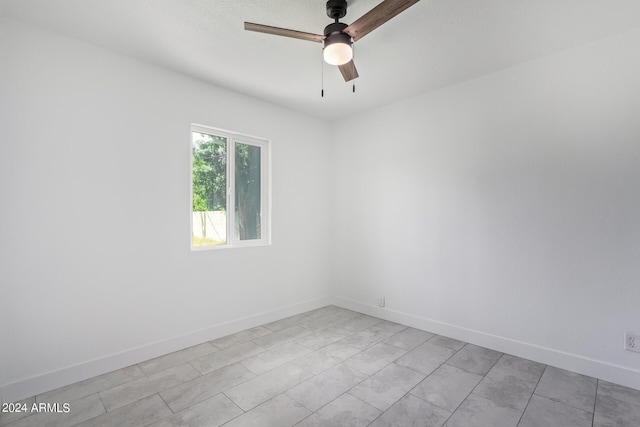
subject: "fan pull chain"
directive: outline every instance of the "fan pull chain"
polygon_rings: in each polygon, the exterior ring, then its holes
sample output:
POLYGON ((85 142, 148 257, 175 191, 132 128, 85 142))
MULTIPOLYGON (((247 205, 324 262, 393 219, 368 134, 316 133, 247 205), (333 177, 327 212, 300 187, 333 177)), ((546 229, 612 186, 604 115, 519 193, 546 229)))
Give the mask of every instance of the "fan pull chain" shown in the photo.
POLYGON ((321 51, 321 96, 323 99, 324 95, 324 66, 323 51, 321 51))
MULTIPOLYGON (((352 43, 352 60, 356 59, 355 58, 355 43, 352 43)), ((353 79, 352 82, 352 92, 355 93, 355 79, 353 79)))

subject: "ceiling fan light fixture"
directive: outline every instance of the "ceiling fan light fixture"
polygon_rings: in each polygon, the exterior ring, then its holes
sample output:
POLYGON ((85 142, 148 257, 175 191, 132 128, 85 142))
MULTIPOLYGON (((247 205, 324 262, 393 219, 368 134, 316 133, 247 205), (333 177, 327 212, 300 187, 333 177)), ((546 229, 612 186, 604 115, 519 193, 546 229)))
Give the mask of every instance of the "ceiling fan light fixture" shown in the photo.
POLYGON ((351 37, 342 31, 348 26, 342 23, 335 23, 327 26, 324 31, 325 35, 323 54, 325 62, 332 65, 342 65, 347 63, 353 59, 353 53, 351 37))

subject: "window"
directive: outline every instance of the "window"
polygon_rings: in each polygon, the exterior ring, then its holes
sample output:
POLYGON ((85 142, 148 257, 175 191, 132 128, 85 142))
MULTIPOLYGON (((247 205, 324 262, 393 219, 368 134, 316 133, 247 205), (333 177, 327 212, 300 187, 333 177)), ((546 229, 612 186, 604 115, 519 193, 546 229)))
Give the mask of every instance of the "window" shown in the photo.
POLYGON ((195 250, 219 247, 263 245, 270 243, 269 226, 269 141, 199 125, 191 125, 191 169, 192 175, 191 196, 192 211, 191 220, 191 248, 195 250))

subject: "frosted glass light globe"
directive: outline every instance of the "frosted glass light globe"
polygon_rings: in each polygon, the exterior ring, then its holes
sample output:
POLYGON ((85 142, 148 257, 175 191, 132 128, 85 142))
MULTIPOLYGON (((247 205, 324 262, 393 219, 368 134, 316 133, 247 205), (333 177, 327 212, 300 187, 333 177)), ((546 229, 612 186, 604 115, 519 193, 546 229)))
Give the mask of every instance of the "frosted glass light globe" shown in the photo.
POLYGON ((325 60, 328 64, 335 65, 342 65, 348 63, 353 57, 353 53, 352 49, 350 45, 345 43, 335 43, 325 46, 323 55, 325 60))

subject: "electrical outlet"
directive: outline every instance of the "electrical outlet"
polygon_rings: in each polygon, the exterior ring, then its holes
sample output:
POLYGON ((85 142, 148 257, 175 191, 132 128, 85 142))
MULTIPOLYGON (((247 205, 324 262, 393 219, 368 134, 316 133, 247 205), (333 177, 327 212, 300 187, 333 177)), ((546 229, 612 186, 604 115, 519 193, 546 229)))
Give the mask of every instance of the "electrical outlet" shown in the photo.
POLYGON ((625 332, 625 350, 636 352, 640 353, 640 335, 631 332, 627 332, 626 334, 625 332))
MULTIPOLYGON (((385 297, 381 297, 378 302, 379 307, 385 307, 385 297)), ((640 344, 640 341, 639 342, 640 344)))

